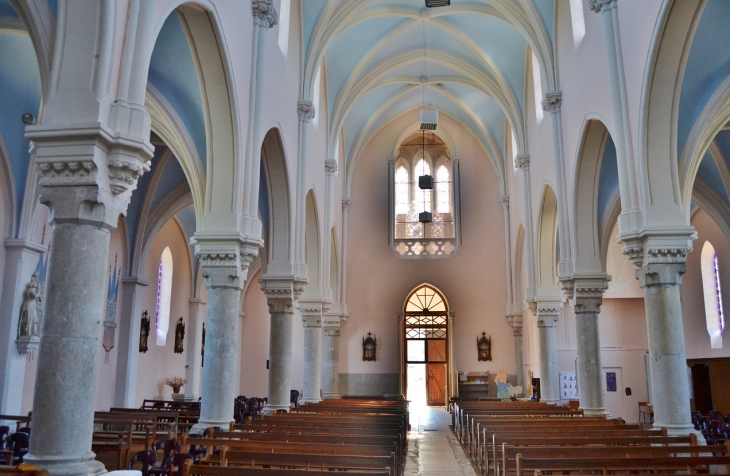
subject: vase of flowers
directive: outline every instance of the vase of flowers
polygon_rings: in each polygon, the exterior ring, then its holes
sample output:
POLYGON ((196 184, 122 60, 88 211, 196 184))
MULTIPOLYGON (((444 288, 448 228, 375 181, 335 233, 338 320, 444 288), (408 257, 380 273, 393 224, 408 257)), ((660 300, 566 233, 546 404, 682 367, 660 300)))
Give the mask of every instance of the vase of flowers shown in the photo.
POLYGON ((174 394, 178 394, 183 386, 187 383, 187 380, 181 377, 173 376, 165 379, 164 383, 172 388, 174 394))

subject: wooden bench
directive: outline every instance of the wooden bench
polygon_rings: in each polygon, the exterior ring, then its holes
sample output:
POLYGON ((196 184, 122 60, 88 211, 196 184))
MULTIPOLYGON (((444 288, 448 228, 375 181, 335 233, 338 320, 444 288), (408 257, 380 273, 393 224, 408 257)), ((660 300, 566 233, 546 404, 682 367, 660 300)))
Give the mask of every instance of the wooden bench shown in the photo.
MULTIPOLYGON (((124 469, 131 455, 133 436, 133 431, 136 425, 136 421, 115 419, 111 420, 99 419, 94 419, 94 425, 103 427, 112 424, 115 430, 95 430, 93 436, 91 449, 98 457, 99 453, 115 453, 116 469, 124 469)), ((107 466, 105 459, 98 459, 107 466)))
POLYGON ((583 459, 596 458, 678 457, 682 455, 695 457, 706 454, 711 454, 715 456, 730 456, 730 441, 723 445, 709 446, 651 446, 647 445, 637 446, 576 446, 568 448, 561 446, 537 446, 509 445, 503 444, 502 451, 502 460, 496 473, 501 476, 508 476, 516 473, 517 469, 516 463, 518 453, 523 458, 554 458, 559 457, 583 459))
MULTIPOLYGON (((275 475, 288 476, 332 476, 332 471, 303 470, 254 468, 245 468, 225 467, 205 465, 194 465, 191 461, 187 461, 183 467, 183 476, 271 476, 275 475)), ((390 471, 388 468, 383 470, 363 471, 347 471, 347 476, 356 476, 389 475, 390 471)))
POLYGON ((610 474, 658 474, 662 472, 673 472, 680 471, 684 474, 707 474, 711 466, 722 466, 726 474, 730 461, 730 457, 726 456, 670 457, 651 457, 617 458, 606 457, 600 458, 523 458, 521 454, 517 454, 515 476, 521 476, 526 473, 532 474, 543 474, 547 471, 564 475, 582 474, 588 472, 600 472, 605 475, 610 474))
POLYGON ((237 467, 244 466, 253 468, 264 466, 277 466, 284 469, 318 469, 322 471, 363 470, 388 470, 391 476, 395 476, 395 468, 390 468, 391 459, 386 456, 374 456, 341 454, 329 455, 325 454, 280 452, 276 453, 256 451, 245 451, 237 449, 229 449, 224 446, 221 451, 222 466, 230 466, 237 467))

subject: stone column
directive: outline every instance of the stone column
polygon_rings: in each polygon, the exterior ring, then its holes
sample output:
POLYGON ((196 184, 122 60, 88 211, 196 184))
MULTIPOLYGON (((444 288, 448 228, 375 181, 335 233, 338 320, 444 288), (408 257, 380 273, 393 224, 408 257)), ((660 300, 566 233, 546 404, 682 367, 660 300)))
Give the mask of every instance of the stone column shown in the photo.
POLYGON ((552 121, 553 141, 556 184, 556 196, 558 203, 558 226, 559 230, 558 237, 560 249, 560 262, 558 266, 558 276, 562 279, 573 275, 572 249, 570 238, 569 218, 570 210, 568 206, 567 192, 565 184, 564 150, 563 145, 561 112, 562 94, 559 90, 546 93, 542 103, 542 109, 546 112, 550 113, 552 121))
POLYGON ((294 275, 301 279, 306 279, 308 272, 306 261, 306 247, 305 243, 306 231, 306 199, 309 188, 307 181, 307 156, 308 129, 309 121, 315 117, 315 107, 311 101, 300 100, 297 106, 298 120, 298 153, 297 184, 296 217, 295 264, 294 275))
POLYGON ((541 401, 549 403, 558 403, 560 400, 560 394, 558 368, 557 341, 556 329, 558 316, 562 308, 559 301, 538 301, 537 310, 537 320, 539 344, 540 368, 540 381, 541 401))
POLYGON ((516 386, 523 386, 523 392, 524 390, 524 369, 523 346, 522 314, 512 314, 509 320, 513 330, 513 334, 515 341, 516 374, 516 386))
POLYGON ((323 260, 322 261, 322 293, 323 301, 327 303, 327 307, 331 307, 333 299, 331 281, 331 264, 332 258, 331 254, 332 228, 333 181, 338 169, 337 162, 332 159, 325 160, 325 171, 326 175, 325 182, 325 189, 324 230, 324 237, 322 251, 323 260))
POLYGON ((339 316, 327 316, 324 321, 324 367, 323 390, 323 399, 340 399, 341 397, 339 390, 339 346, 340 328, 342 323, 339 316))
MULTIPOLYGON (((196 398, 201 387, 202 359, 202 335, 204 322, 204 318, 207 302, 198 297, 189 298, 188 336, 186 340, 186 367, 185 378, 189 381, 185 386, 185 393, 196 398)), ((237 362, 241 360, 236 358, 237 362)))
POLYGON ((191 429, 191 433, 201 433, 207 428, 213 426, 227 427, 233 419, 234 401, 238 387, 236 376, 236 369, 239 364, 237 357, 237 351, 239 344, 239 316, 241 291, 251 257, 241 258, 241 249, 244 242, 242 237, 233 233, 228 235, 197 232, 193 240, 196 254, 199 259, 208 295, 206 329, 206 345, 205 370, 202 377, 201 400, 201 413, 198 423, 191 429))
POLYGON ((294 304, 304 288, 303 283, 295 281, 293 277, 289 279, 270 279, 265 276, 261 279, 262 289, 266 297, 271 317, 270 336, 270 357, 268 391, 268 402, 263 411, 266 414, 271 414, 280 409, 290 410, 290 388, 293 318, 294 304))
POLYGON ((604 403, 602 381, 601 351, 598 318, 602 301, 602 296, 607 286, 607 280, 599 278, 600 279, 574 279, 574 310, 576 318, 577 353, 578 363, 577 376, 579 389, 580 406, 585 415, 608 415, 604 403))
POLYGON ((115 406, 129 408, 136 408, 136 387, 138 371, 139 344, 142 308, 142 296, 145 287, 149 285, 148 281, 136 276, 122 277, 122 307, 119 328, 118 354, 116 367, 117 375, 115 391, 115 406))
POLYGON ((638 199, 636 177, 632 172, 634 164, 631 129, 623 61, 616 0, 589 0, 589 8, 596 13, 601 13, 604 21, 604 28, 612 106, 615 126, 612 131, 612 138, 616 146, 617 154, 617 168, 619 176, 619 184, 621 207, 621 214, 619 218, 619 230, 635 230, 641 224, 641 216, 637 205, 638 199))
POLYGON ((341 306, 341 311, 343 316, 347 316, 346 292, 347 276, 346 277, 347 269, 348 222, 348 212, 351 205, 351 198, 343 198, 341 203, 342 205, 342 238, 340 264, 340 297, 339 301, 341 306))
POLYGON ((110 230, 116 226, 119 215, 125 212, 139 176, 148 171, 153 149, 149 142, 134 134, 124 135, 124 143, 101 126, 40 124, 26 127, 26 137, 35 144, 39 175, 40 201, 49 207, 53 231, 46 284, 45 306, 41 334, 33 410, 33 436, 24 462, 46 469, 53 475, 97 474, 104 471, 104 465, 96 460, 91 447, 99 358, 105 290, 99 283, 105 282, 109 247, 110 230))
POLYGON ((530 164, 530 155, 517 155, 514 160, 514 166, 523 171, 523 197, 525 209, 525 247, 527 258, 527 281, 525 301, 529 303, 535 299, 536 293, 536 280, 535 274, 536 270, 535 263, 535 253, 533 231, 533 225, 531 195, 530 164))
POLYGON ((690 400, 680 292, 680 288, 685 270, 687 252, 692 248, 688 245, 678 249, 662 243, 659 248, 644 244, 643 260, 640 255, 641 249, 628 247, 624 250, 638 266, 635 272, 644 291, 649 345, 649 356, 654 416, 654 428, 666 428, 669 435, 674 436, 694 432, 691 416, 690 400))
POLYGON ((36 269, 40 254, 47 251, 45 246, 25 240, 5 240, 6 256, 2 289, 2 299, 0 299, 0 328, 6 330, 0 340, 0 414, 17 415, 21 412, 26 363, 26 356, 19 353, 15 342, 18 336, 18 326, 20 313, 26 287, 36 269))
POLYGON ((321 401, 320 393, 321 387, 321 362, 322 326, 323 305, 321 300, 315 301, 300 299, 299 304, 299 308, 302 318, 304 327, 303 372, 303 393, 301 403, 316 403, 321 401))

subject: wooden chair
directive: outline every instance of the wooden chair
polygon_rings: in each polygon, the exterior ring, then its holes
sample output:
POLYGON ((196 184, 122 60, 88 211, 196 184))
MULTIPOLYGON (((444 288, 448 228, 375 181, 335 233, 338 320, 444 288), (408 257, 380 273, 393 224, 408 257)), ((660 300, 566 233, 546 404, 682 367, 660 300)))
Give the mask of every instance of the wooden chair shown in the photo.
POLYGON ((639 408, 639 420, 643 422, 643 423, 647 423, 647 416, 649 419, 649 423, 653 423, 653 411, 651 407, 648 402, 638 402, 639 408))
POLYGON ((157 454, 155 451, 149 450, 143 450, 136 453, 132 456, 128 465, 127 469, 130 470, 134 469, 134 465, 138 463, 142 463, 142 476, 151 476, 153 472, 157 454))
POLYGON ((189 460, 193 461, 193 456, 188 453, 177 453, 168 458, 162 468, 161 474, 164 476, 182 476, 184 463, 189 460))

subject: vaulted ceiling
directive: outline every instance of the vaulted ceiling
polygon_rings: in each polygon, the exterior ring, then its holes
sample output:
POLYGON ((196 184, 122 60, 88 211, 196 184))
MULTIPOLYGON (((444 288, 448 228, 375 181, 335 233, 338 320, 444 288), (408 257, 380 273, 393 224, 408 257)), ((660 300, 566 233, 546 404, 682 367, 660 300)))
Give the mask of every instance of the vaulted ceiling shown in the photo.
POLYGON ((451 6, 427 9, 423 0, 308 0, 302 3, 302 19, 304 79, 304 97, 309 96, 320 66, 325 72, 330 151, 334 151, 342 133, 346 159, 350 164, 358 156, 369 139, 390 120, 406 111, 429 105, 461 122, 486 149, 499 168, 504 162, 504 136, 506 119, 520 135, 522 130, 525 100, 525 80, 528 46, 539 49, 538 54, 545 62, 552 55, 553 0, 452 0, 451 6))

